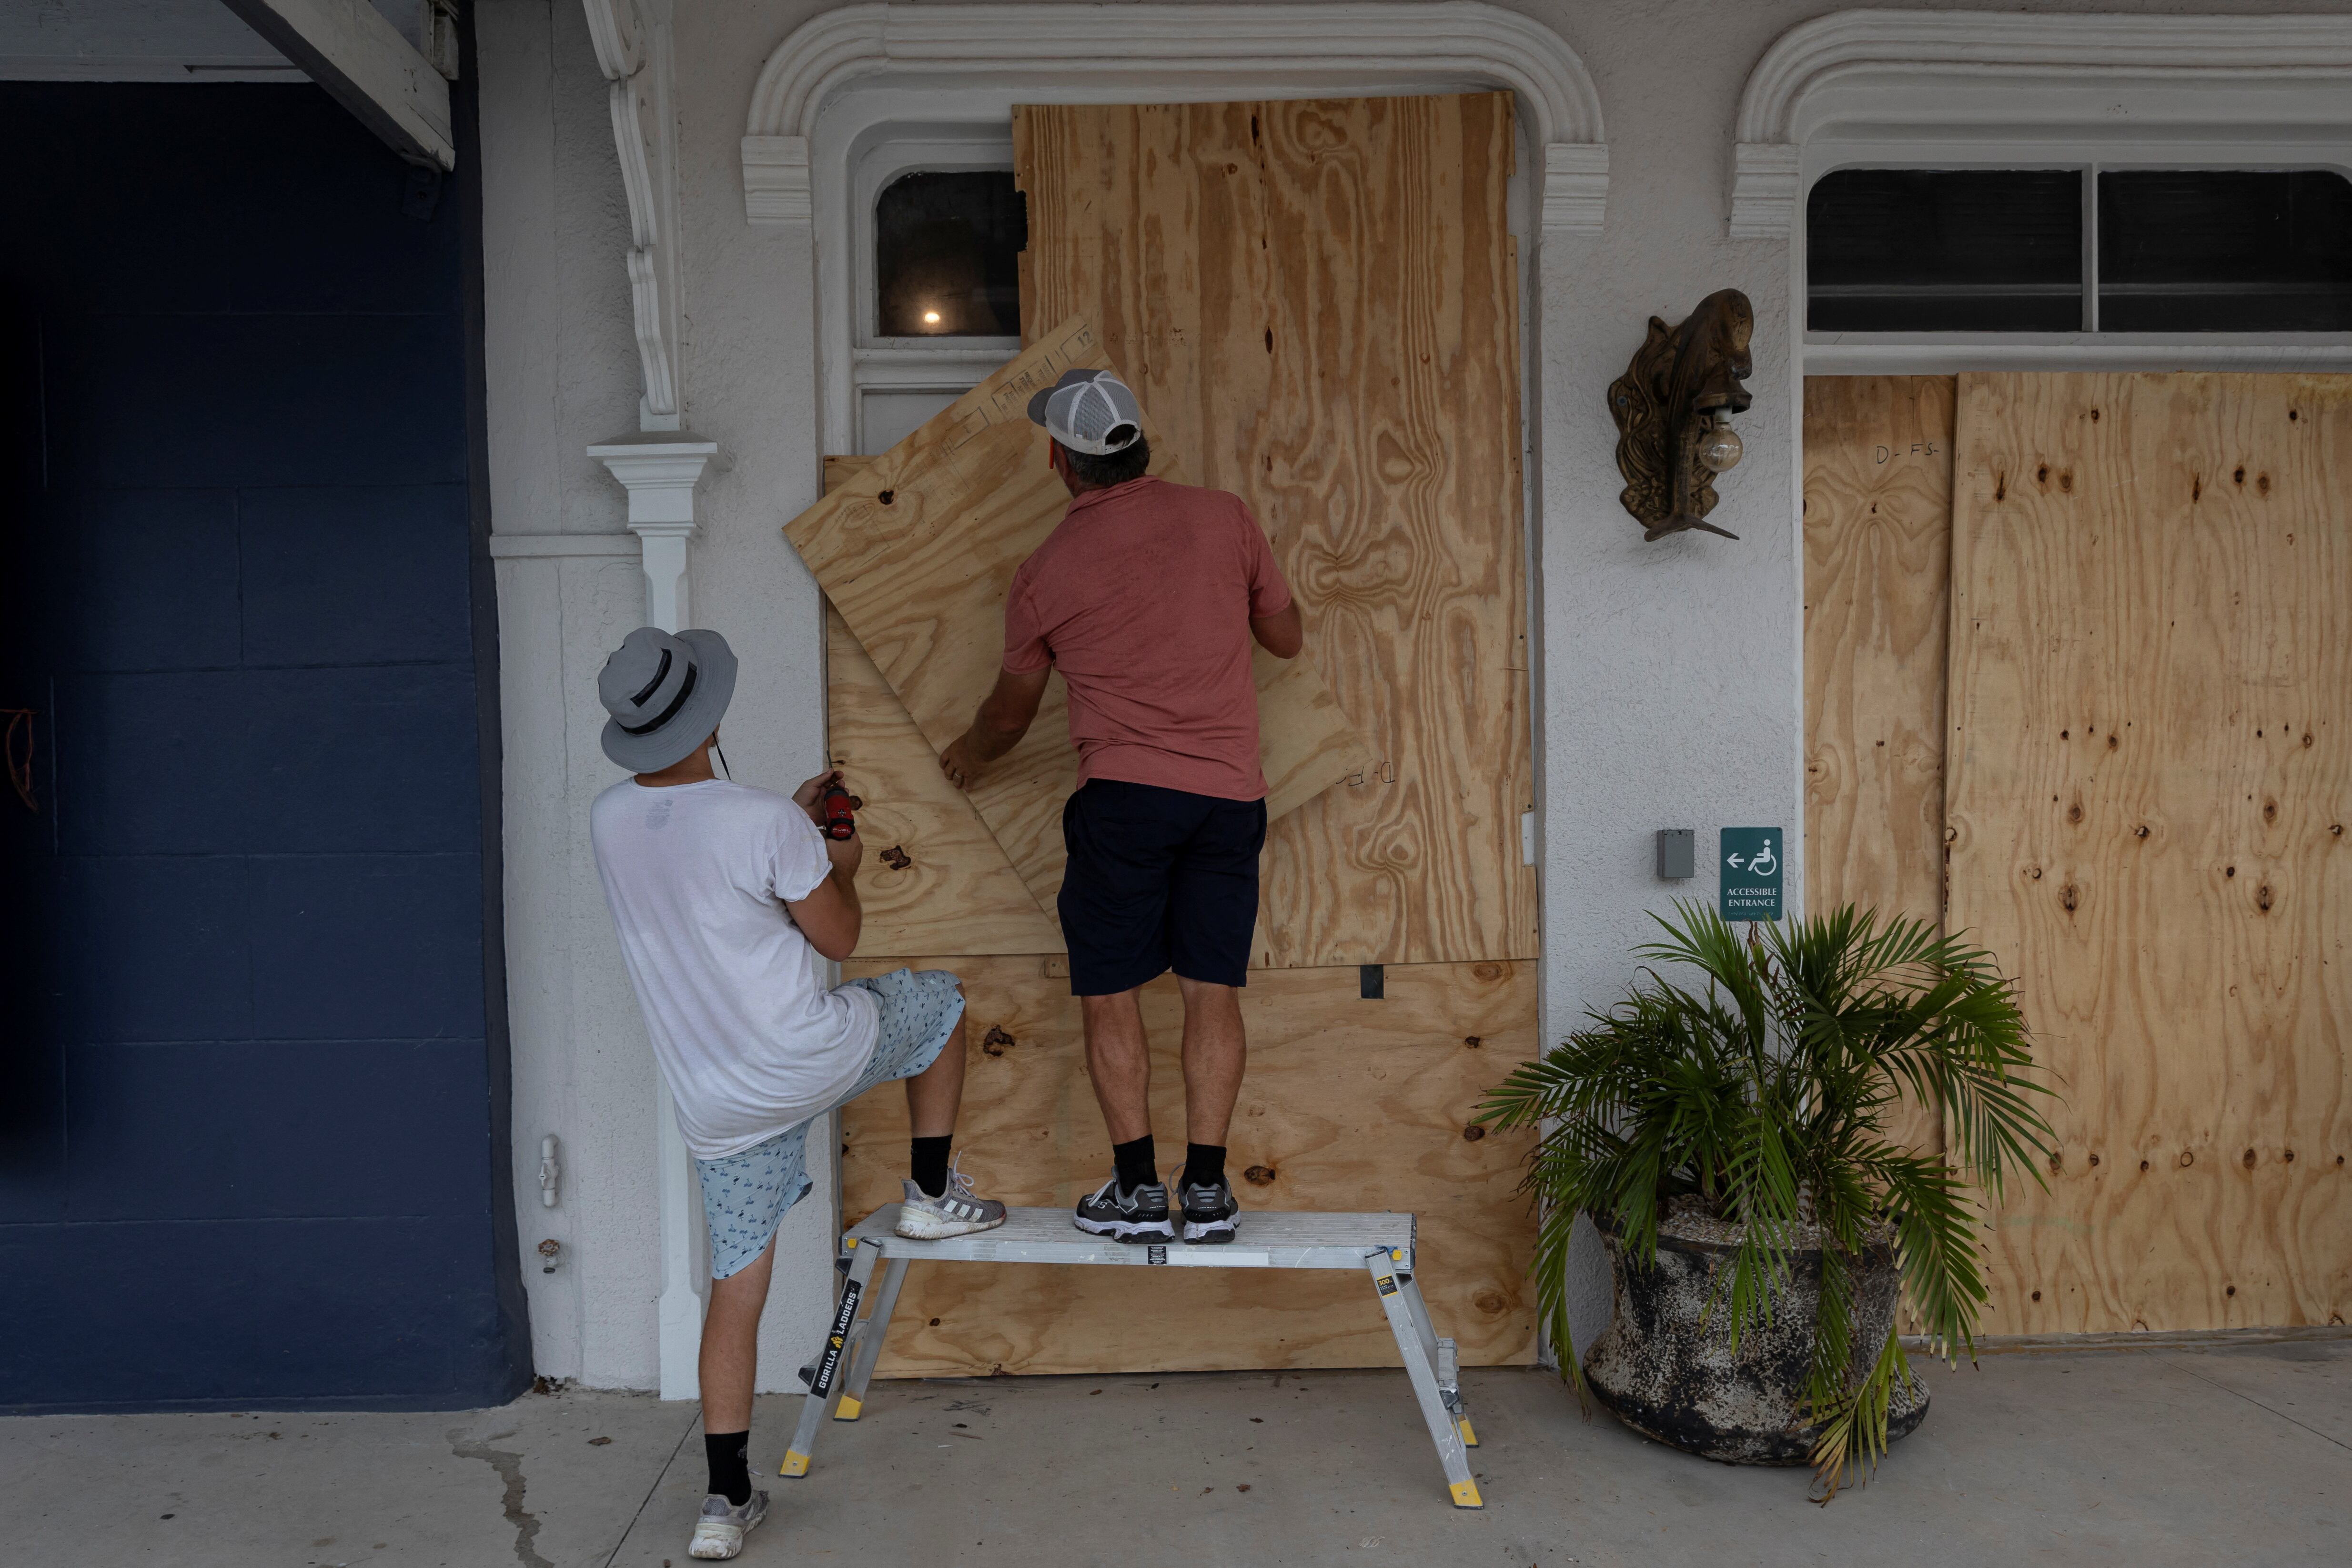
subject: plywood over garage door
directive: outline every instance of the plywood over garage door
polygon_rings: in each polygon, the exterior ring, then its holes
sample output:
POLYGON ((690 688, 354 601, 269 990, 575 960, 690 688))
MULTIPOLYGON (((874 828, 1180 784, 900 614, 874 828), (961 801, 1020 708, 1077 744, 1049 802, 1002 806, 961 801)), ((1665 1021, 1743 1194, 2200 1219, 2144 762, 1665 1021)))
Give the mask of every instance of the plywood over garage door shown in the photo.
POLYGON ((1975 932, 2017 977, 2040 1057, 2063 1081, 2044 1194, 2025 1184, 1998 1217, 1990 1332, 2023 1333, 2326 1324, 2352 1313, 2352 377, 1964 375, 1959 384, 1948 717, 1949 925, 1975 932))
MULTIPOLYGON (((1420 1217, 1422 1279, 1440 1333, 1457 1338, 1465 1364, 1527 1363, 1535 1354, 1533 1304, 1527 1277, 1535 1228, 1517 1185, 1532 1140, 1523 1133, 1472 1133, 1471 1120, 1488 1088, 1535 1050, 1535 964, 1502 963, 1390 968, 1384 1000, 1362 1000, 1356 968, 1259 972, 1244 995, 1251 1058, 1231 1131, 1228 1167, 1245 1211, 1259 1209, 1414 1210, 1420 1217)), ((919 1265, 909 1271, 880 1367, 883 1375, 1396 1365, 1393 1341, 1365 1278, 1308 1271, 919 1265)), ((966 983, 969 1074, 956 1145, 982 1191, 1012 1204, 1069 1207, 1111 1171, 1109 1144, 1085 1072, 1079 1013, 1062 966, 1034 958, 918 958, 914 966, 952 968, 966 983)), ((898 1197, 908 1139, 903 1093, 888 1086, 855 1102, 844 1117, 843 1210, 859 1216, 898 1197)), ((1155 1047, 1154 1135, 1165 1164, 1178 1163, 1183 1147, 1180 1001, 1171 977, 1145 987, 1142 1011, 1155 1047)), ((861 961, 844 965, 852 976, 892 967, 861 961)))
POLYGON ((1158 106, 1030 106, 1014 110, 1015 175, 1030 204, 1022 320, 1044 324, 1082 312, 1097 325, 1107 352, 1201 482, 1243 495, 1264 522, 1307 614, 1308 649, 1354 726, 1377 746, 1379 763, 1274 826, 1256 961, 1278 966, 1529 958, 1537 952, 1536 875, 1521 859, 1520 816, 1531 807, 1515 258, 1506 218, 1514 130, 1508 93, 1460 96, 1158 106))

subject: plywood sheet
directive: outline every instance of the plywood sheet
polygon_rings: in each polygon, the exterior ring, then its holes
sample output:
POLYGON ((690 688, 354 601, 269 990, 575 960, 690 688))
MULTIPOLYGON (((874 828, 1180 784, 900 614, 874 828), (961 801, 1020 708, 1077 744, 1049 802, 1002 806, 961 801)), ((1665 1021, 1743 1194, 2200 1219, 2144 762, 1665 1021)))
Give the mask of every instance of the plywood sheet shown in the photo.
MULTIPOLYGON (((1810 377, 1804 382, 1804 627, 1806 887, 1809 909, 1825 912, 1851 903, 1880 913, 1942 922, 1944 834, 1943 716, 1947 674, 1954 377, 1810 377)), ((1940 1117, 1932 1103, 1908 1103, 1889 1114, 1889 1131, 1904 1146, 1930 1151, 1944 1147, 1940 1117)))
POLYGON ((2017 980, 2040 1056, 2063 1082, 2045 1194, 2027 1184, 1998 1215, 1990 1332, 2168 1330, 2328 1323, 2352 1317, 2352 851, 2344 834, 2352 811, 2352 380, 2337 376, 1962 375, 1958 394, 1948 762, 1948 921, 1986 942, 2017 980))
POLYGON ((857 952, 867 959, 937 952, 945 946, 971 953, 1039 953, 1064 950, 1057 926, 1041 911, 967 796, 949 784, 921 733, 839 615, 828 605, 828 732, 830 759, 863 802, 858 817, 867 853, 857 882, 865 918, 857 952))
MULTIPOLYGON (((1524 1134, 1465 1135, 1489 1088, 1536 1050, 1536 966, 1500 963, 1390 968, 1384 1001, 1361 1000, 1357 970, 1287 970, 1255 974, 1244 998, 1251 1057, 1230 1140, 1229 1169, 1245 1209, 1410 1209, 1421 1215, 1422 1280, 1440 1332, 1458 1338, 1465 1363, 1528 1363, 1535 1349, 1532 1300, 1527 1279, 1535 1220, 1516 1189, 1532 1139, 1524 1134)), ((910 1270, 881 1367, 884 1375, 1396 1365, 1392 1339, 1366 1280, 1297 1271, 1165 1270, 940 1265, 910 1270)), ((1110 1173, 1109 1144, 1086 1075, 1077 1004, 1046 961, 1001 957, 918 961, 957 972, 966 983, 969 1071, 957 1148, 982 1191, 1012 1204, 1070 1206, 1110 1173)), ((843 1214, 852 1222, 897 1196, 908 1153, 904 1095, 886 1087, 844 1112, 843 1214)), ((1170 1166, 1181 1160, 1181 1000, 1166 977, 1144 989, 1144 1016, 1155 1044, 1154 1136, 1170 1166)), ((888 967, 859 962, 845 967, 853 975, 888 967)))
MULTIPOLYGON (((1059 521, 1068 496, 1046 464, 1046 437, 1024 417, 1028 396, 1069 368, 1110 364, 1092 329, 1081 320, 1066 322, 787 525, 784 531, 935 752, 961 733, 1001 666, 1003 602, 1013 573, 1059 521)), ((970 796, 1038 904, 1049 914, 1061 875, 1060 808, 1076 783, 1076 756, 1068 742, 1066 696, 1055 680, 1031 731, 970 796)), ((1363 750, 1312 665, 1260 658, 1257 667, 1269 815, 1285 814, 1363 766, 1363 750)), ((1159 452, 1153 468, 1163 472, 1173 453, 1159 452)))
POLYGON ((1804 385, 1804 646, 1806 769, 1806 886, 1809 907, 1824 911, 1848 903, 1939 923, 1943 903, 1944 704, 1948 656, 1954 377, 1807 377, 1804 385))
POLYGON ((1265 524, 1307 615, 1308 647, 1349 717, 1378 750, 1376 763, 1276 825, 1270 835, 1256 961, 1279 966, 1532 957, 1538 951, 1535 870, 1522 864, 1520 818, 1533 805, 1527 687, 1516 272, 1505 213, 1513 133, 1508 94, 1159 106, 1028 106, 1014 110, 1016 177, 1030 201, 1023 320, 1087 315, 1198 481, 1242 494, 1265 524))
MULTIPOLYGON (((972 953, 1061 952, 1059 930, 1038 908, 968 798, 944 781, 934 752, 836 610, 826 605, 829 757, 861 799, 860 822, 869 852, 859 880, 865 920, 858 952, 868 958, 887 958, 954 949, 972 953)), ((827 456, 823 462, 826 493, 874 461, 869 456, 827 456)))

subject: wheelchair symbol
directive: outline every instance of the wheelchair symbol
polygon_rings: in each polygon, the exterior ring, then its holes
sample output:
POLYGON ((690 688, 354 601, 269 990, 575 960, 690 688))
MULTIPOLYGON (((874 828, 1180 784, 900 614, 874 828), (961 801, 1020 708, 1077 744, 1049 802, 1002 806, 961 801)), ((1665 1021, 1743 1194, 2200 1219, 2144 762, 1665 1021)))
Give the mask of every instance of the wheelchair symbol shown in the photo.
MULTIPOLYGON (((1744 869, 1752 877, 1768 879, 1777 875, 1779 865, 1769 837, 1757 854, 1748 858, 1744 869)), ((1742 858, 1735 854, 1727 858, 1727 863, 1735 870, 1743 869, 1742 858)))

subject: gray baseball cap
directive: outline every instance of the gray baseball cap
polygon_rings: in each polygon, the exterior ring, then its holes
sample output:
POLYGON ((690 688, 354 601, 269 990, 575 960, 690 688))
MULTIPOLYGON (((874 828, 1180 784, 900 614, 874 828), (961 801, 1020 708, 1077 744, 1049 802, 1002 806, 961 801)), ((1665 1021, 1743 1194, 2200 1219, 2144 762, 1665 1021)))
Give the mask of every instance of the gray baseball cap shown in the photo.
POLYGON ((1045 426, 1057 442, 1074 451, 1100 457, 1122 451, 1142 438, 1140 407, 1130 389, 1110 370, 1070 369, 1051 387, 1034 395, 1026 408, 1032 423, 1045 426))
POLYGON ((605 663, 598 678, 600 700, 611 716, 600 739, 608 759, 635 773, 656 773, 691 755, 715 731, 732 696, 738 663, 724 637, 715 630, 691 629, 674 635, 649 626, 632 630, 605 663))

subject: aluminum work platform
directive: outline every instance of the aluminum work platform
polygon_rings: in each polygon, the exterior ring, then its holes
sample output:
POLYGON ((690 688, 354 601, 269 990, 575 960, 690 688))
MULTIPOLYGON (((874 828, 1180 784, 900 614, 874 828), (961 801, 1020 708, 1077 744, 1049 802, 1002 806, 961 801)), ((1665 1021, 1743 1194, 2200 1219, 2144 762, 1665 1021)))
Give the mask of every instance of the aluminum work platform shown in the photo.
POLYGON ((1415 1216, 1409 1213, 1248 1212, 1234 1242, 1205 1245, 1120 1243, 1077 1231, 1067 1210, 1014 1207, 994 1229, 945 1240, 912 1241, 895 1235, 898 1205, 885 1205, 845 1235, 849 1270, 823 1353, 814 1366, 803 1370, 811 1388, 781 1474, 790 1479, 807 1475, 817 1431, 824 1419, 856 1420, 908 1265, 915 1261, 1143 1267, 1348 1269, 1364 1271, 1390 1325, 1457 1508, 1484 1506, 1465 1454, 1477 1442, 1459 1390, 1454 1341, 1438 1337, 1414 1276, 1415 1216), (872 1289, 877 1265, 883 1266, 879 1289, 872 1289))

